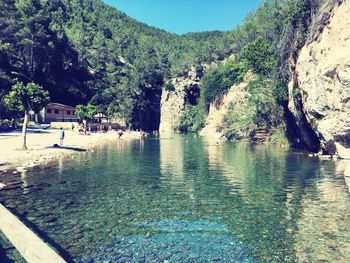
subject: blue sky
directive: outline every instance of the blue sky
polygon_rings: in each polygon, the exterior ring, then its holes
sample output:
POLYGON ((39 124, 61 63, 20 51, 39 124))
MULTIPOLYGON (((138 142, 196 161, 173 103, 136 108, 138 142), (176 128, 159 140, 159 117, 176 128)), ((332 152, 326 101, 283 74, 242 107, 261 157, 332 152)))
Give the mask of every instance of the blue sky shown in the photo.
POLYGON ((236 25, 240 24, 249 12, 255 10, 258 6, 261 0, 105 0, 105 2, 113 6, 134 18, 149 25, 163 29, 170 32, 182 34, 182 33, 218 30, 228 30, 233 29, 236 25))

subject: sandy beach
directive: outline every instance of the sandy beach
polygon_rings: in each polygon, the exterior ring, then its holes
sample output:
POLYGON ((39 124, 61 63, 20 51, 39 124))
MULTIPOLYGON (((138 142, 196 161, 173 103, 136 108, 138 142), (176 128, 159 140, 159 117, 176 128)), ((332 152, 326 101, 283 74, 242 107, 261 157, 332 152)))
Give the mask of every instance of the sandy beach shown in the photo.
MULTIPOLYGON (((90 135, 81 135, 75 132, 66 130, 63 148, 53 148, 53 144, 59 144, 59 130, 55 129, 48 129, 38 133, 27 133, 27 150, 21 150, 22 138, 20 133, 4 133, 0 134, 0 172, 4 172, 10 170, 17 170, 19 171, 26 168, 44 164, 51 160, 61 156, 74 154, 81 150, 90 150, 94 147, 105 143, 118 140, 118 136, 116 131, 111 131, 107 133, 93 133, 90 135)), ((139 134, 135 132, 125 132, 122 139, 138 138, 139 134)))

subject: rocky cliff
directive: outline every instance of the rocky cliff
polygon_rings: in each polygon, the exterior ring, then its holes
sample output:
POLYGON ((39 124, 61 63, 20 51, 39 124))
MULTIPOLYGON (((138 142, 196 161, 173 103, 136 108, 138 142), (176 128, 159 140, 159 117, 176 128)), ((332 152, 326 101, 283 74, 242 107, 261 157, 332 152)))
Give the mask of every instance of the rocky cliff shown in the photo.
MULTIPOLYGON (((320 9, 317 14, 311 16, 308 22, 299 28, 290 28, 291 34, 285 39, 285 53, 290 54, 283 58, 287 65, 288 77, 289 82, 288 87, 289 96, 288 111, 286 105, 285 118, 288 124, 287 132, 294 145, 316 152, 322 148, 324 152, 332 154, 336 151, 335 142, 343 142, 350 139, 350 6, 350 2, 343 0, 328 0, 320 9)), ((200 78, 193 69, 187 77, 172 79, 175 91, 164 91, 162 95, 161 108, 161 117, 160 132, 171 132, 176 122, 188 103, 195 105, 196 101, 191 101, 200 91, 200 78)), ((216 129, 222 122, 231 104, 244 105, 249 97, 246 88, 250 80, 246 79, 243 83, 234 86, 225 94, 216 99, 210 106, 205 128, 201 131, 200 135, 218 138, 223 136, 216 129)))
POLYGON ((159 131, 163 133, 168 133, 174 131, 174 126, 178 120, 181 114, 185 109, 185 104, 196 104, 199 95, 200 89, 200 76, 195 69, 191 69, 191 70, 186 77, 182 77, 171 79, 171 82, 175 90, 166 91, 165 89, 162 94, 161 105, 161 115, 159 131))
POLYGON ((212 137, 218 139, 223 137, 223 134, 217 128, 223 123, 224 119, 228 112, 231 105, 234 107, 241 107, 247 104, 249 96, 249 94, 246 89, 248 85, 255 77, 249 74, 242 83, 232 86, 228 91, 228 92, 217 98, 214 102, 210 104, 209 111, 208 115, 206 119, 206 124, 200 133, 201 136, 205 136, 212 137))
POLYGON ((350 26, 350 3, 346 1, 330 1, 321 10, 318 18, 314 19, 314 23, 311 28, 310 40, 307 43, 301 50, 295 64, 290 66, 294 69, 293 79, 289 84, 289 108, 293 115, 302 133, 307 137, 306 143, 309 148, 315 150, 318 146, 308 128, 308 123, 317 136, 323 150, 330 153, 335 152, 334 141, 338 141, 342 142, 346 139, 350 138, 350 26))

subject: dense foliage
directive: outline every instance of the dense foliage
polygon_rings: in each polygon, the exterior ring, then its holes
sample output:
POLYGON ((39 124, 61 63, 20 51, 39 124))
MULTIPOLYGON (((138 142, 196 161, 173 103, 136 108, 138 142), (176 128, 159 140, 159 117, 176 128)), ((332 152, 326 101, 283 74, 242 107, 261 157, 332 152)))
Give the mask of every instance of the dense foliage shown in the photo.
POLYGON ((30 83, 26 85, 18 81, 12 88, 9 94, 4 99, 6 105, 11 109, 15 111, 23 112, 32 110, 35 112, 39 112, 42 108, 46 106, 49 101, 49 96, 48 92, 38 85, 33 83, 30 83))
POLYGON ((244 77, 248 70, 248 66, 245 62, 241 62, 237 63, 232 57, 226 62, 221 64, 217 67, 215 67, 205 74, 202 80, 202 98, 206 106, 207 106, 218 96, 229 89, 232 85, 243 81, 244 77))
POLYGON ((274 55, 270 49, 270 44, 262 36, 258 36, 256 40, 247 44, 242 51, 242 58, 247 64, 252 71, 257 74, 261 74, 265 75, 270 73, 274 68, 276 63, 276 59, 274 55))
POLYGON ((197 132, 204 127, 205 122, 204 117, 205 113, 202 109, 202 108, 190 105, 187 105, 186 108, 181 114, 179 118, 175 124, 174 130, 178 131, 182 133, 193 132, 193 133, 197 132))
POLYGON ((87 105, 77 105, 75 111, 75 115, 81 119, 82 120, 92 120, 95 115, 96 114, 98 110, 97 110, 96 106, 89 104, 87 105))
POLYGON ((261 77, 249 83, 247 90, 250 95, 246 105, 242 105, 239 107, 230 107, 228 114, 227 114, 223 123, 220 128, 226 137, 232 139, 240 139, 249 137, 256 128, 264 128, 268 130, 272 130, 282 125, 284 116, 283 109, 274 95, 274 91, 276 88, 276 82, 266 77, 261 77))

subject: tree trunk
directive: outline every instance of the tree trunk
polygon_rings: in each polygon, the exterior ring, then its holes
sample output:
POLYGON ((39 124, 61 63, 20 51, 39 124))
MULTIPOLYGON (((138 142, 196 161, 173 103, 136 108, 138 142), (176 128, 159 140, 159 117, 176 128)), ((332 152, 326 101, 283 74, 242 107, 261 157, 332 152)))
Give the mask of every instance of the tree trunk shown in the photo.
POLYGON ((37 124, 38 126, 39 122, 39 114, 35 113, 34 116, 34 120, 35 124, 37 124))
POLYGON ((25 149, 27 149, 26 140, 26 136, 27 128, 29 117, 29 111, 27 110, 26 109, 25 113, 23 125, 22 130, 23 144, 22 148, 25 149))
POLYGON ((32 33, 31 38, 31 44, 30 59, 31 77, 33 77, 34 67, 34 36, 32 33))
POLYGON ((88 123, 86 119, 83 120, 83 127, 85 136, 86 135, 88 127, 88 123))

